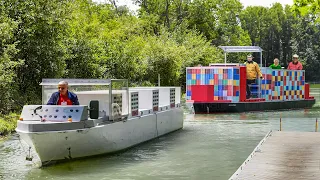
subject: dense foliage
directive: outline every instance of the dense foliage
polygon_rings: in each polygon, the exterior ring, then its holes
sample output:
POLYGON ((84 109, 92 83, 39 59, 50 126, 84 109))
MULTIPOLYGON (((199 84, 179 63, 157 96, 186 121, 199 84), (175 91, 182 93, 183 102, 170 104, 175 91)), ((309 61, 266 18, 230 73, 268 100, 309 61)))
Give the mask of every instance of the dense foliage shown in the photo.
MULTIPOLYGON (((268 65, 272 62, 273 58, 278 57, 285 67, 290 60, 293 53, 299 54, 307 70, 307 80, 317 80, 320 75, 315 72, 320 68, 319 58, 320 52, 318 39, 320 35, 317 17, 317 7, 310 10, 305 8, 300 10, 310 2, 297 3, 293 8, 289 6, 283 7, 277 3, 270 8, 264 7, 248 7, 244 9, 239 0, 132 0, 141 7, 137 14, 132 13, 127 7, 118 6, 116 0, 111 0, 109 4, 98 4, 88 0, 8 0, 0 2, 0 114, 19 111, 22 104, 41 103, 41 88, 39 84, 43 78, 128 78, 133 85, 156 85, 159 73, 161 77, 161 85, 185 86, 185 67, 224 61, 219 45, 259 45, 265 50, 263 60, 268 65)), ((238 55, 229 55, 229 62, 242 62, 246 59, 244 54, 238 55)))

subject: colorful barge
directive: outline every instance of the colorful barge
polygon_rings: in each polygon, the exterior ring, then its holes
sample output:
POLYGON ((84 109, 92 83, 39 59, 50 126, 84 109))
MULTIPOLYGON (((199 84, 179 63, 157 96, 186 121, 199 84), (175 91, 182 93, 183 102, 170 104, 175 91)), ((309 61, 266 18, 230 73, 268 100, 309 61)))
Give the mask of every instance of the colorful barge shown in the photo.
POLYGON ((202 113, 235 112, 258 111, 292 109, 311 108, 315 103, 315 98, 310 96, 310 88, 308 83, 305 83, 305 70, 277 70, 266 67, 262 67, 261 70, 264 80, 257 80, 257 84, 250 86, 252 94, 256 94, 254 98, 246 99, 246 66, 242 64, 211 64, 207 67, 188 67, 186 70, 186 96, 187 104, 194 109, 195 114, 202 113))

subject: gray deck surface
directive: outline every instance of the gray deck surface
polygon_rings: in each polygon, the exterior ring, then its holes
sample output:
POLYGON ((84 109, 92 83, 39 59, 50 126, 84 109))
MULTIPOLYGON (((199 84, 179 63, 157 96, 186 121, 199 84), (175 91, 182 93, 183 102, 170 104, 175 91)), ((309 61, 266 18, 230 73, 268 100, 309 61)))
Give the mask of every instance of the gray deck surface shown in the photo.
POLYGON ((256 152, 248 162, 239 169, 239 175, 232 179, 255 180, 273 179, 272 180, 278 179, 285 180, 297 179, 311 180, 320 180, 320 132, 272 132, 270 136, 266 140, 259 148, 261 151, 256 152))

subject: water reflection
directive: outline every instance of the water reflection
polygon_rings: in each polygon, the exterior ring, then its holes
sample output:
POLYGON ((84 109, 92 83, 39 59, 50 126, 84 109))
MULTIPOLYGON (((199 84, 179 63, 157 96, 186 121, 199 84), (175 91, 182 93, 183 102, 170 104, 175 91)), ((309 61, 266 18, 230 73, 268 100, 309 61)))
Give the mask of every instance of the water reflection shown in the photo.
POLYGON ((186 114, 184 128, 183 130, 167 135, 117 154, 83 159, 44 168, 39 168, 32 162, 25 161, 26 150, 20 144, 16 136, 12 136, 8 141, 0 142, 0 179, 67 179, 79 179, 83 180, 90 179, 119 179, 123 180, 134 179, 211 179, 219 180, 222 179, 228 179, 247 157, 251 153, 253 149, 269 130, 279 131, 280 122, 279 119, 282 118, 282 129, 286 131, 315 131, 315 119, 320 117, 320 108, 315 108, 310 110, 297 110, 287 111, 240 113, 201 115, 186 114))

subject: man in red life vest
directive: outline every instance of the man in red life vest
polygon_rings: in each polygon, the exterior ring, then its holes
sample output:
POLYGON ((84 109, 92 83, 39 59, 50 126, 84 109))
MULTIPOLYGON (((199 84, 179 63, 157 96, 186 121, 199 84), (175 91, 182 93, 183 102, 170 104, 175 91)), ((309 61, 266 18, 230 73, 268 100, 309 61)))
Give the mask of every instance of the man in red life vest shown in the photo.
POLYGON ((290 70, 302 70, 303 68, 302 64, 298 61, 299 56, 296 54, 295 55, 294 53, 292 62, 290 62, 287 69, 290 70))
POLYGON ((78 100, 77 95, 69 91, 68 90, 68 84, 66 81, 62 81, 58 83, 58 92, 53 93, 47 104, 48 105, 79 105, 79 101, 78 100))

